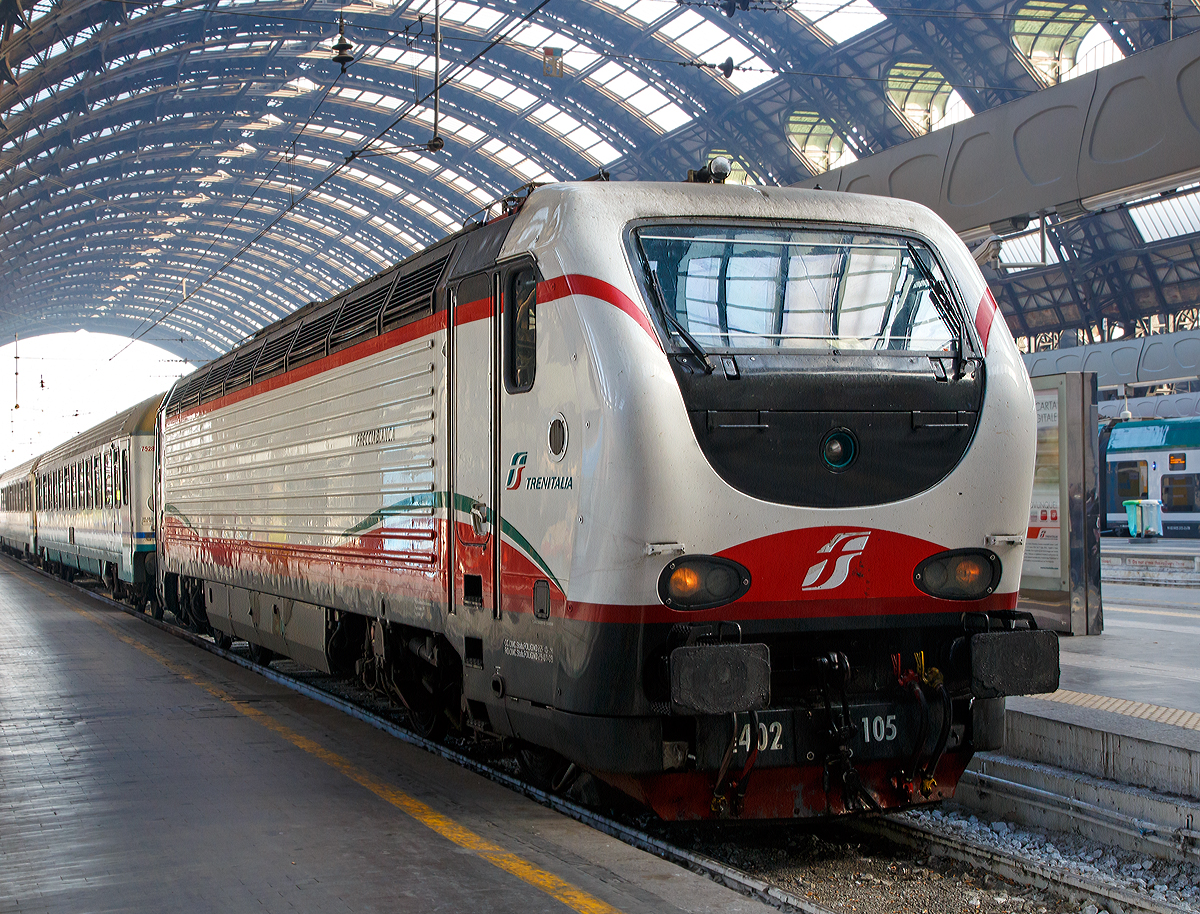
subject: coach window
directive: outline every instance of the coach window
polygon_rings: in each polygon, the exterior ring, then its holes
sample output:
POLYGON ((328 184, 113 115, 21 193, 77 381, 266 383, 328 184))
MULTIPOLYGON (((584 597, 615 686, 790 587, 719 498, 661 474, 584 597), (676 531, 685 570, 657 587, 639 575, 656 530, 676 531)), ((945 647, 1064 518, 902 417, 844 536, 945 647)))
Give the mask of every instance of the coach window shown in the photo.
POLYGON ((536 308, 537 278, 533 269, 522 269, 514 274, 510 280, 509 299, 505 311, 508 318, 507 387, 510 393, 529 391, 533 387, 536 365, 536 308))
POLYGON ((121 490, 118 499, 118 504, 127 504, 129 479, 128 474, 128 450, 122 447, 121 454, 121 490))
POLYGON ((1164 475, 1161 480, 1161 491, 1162 509, 1164 513, 1170 512, 1193 513, 1200 509, 1197 505, 1197 487, 1198 478, 1196 474, 1178 474, 1176 475, 1164 475))
POLYGON ((1143 499, 1148 498, 1148 466, 1145 460, 1137 461, 1120 461, 1109 463, 1108 467, 1109 479, 1109 504, 1108 508, 1110 513, 1120 513, 1124 511, 1123 504, 1124 500, 1143 499))

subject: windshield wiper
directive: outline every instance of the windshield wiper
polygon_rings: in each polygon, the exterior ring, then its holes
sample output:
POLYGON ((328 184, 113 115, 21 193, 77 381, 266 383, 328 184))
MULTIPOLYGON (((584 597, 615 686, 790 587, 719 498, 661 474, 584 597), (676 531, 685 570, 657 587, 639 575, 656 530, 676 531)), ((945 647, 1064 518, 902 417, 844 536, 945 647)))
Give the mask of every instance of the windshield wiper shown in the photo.
POLYGON ((957 344, 954 353, 955 375, 958 376, 958 367, 962 358, 962 352, 966 337, 962 319, 944 282, 936 278, 929 266, 923 262, 912 242, 906 242, 907 249, 919 272, 929 286, 932 299, 939 314, 955 335, 957 344))
POLYGON ((703 366, 706 374, 713 373, 713 367, 705 350, 673 315, 667 306, 664 294, 655 268, 647 268, 649 283, 658 303, 660 312, 671 327, 676 331, 703 366))

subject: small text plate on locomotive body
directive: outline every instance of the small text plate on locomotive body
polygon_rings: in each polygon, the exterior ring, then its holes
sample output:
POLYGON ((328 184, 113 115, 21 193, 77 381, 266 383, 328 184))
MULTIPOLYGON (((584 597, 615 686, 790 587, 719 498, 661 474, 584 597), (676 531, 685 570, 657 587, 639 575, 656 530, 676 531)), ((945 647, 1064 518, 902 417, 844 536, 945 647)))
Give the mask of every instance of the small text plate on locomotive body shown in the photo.
POLYGON ((358 448, 370 447, 394 441, 396 434, 396 426, 386 426, 359 432, 354 435, 354 446, 358 448))
POLYGON ((508 656, 521 659, 531 660, 535 662, 552 664, 555 660, 552 647, 531 642, 519 641, 505 638, 503 643, 504 653, 508 656))
POLYGON ((785 767, 794 765, 792 711, 788 709, 758 711, 756 732, 750 713, 737 713, 737 729, 735 743, 735 760, 739 766, 743 764, 753 746, 757 744, 758 754, 755 766, 768 767, 785 767))

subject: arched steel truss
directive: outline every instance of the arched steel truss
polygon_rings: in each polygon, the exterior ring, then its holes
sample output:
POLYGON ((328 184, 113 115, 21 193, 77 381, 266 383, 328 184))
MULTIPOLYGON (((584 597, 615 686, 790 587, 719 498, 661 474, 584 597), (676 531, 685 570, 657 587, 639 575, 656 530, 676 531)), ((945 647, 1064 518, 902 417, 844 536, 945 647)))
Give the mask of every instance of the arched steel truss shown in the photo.
MULTIPOLYGON (((306 301, 328 296, 455 229, 488 202, 529 181, 587 177, 604 168, 615 179, 679 179, 716 149, 730 151, 757 182, 787 184, 810 175, 786 133, 795 111, 816 111, 859 157, 909 139, 913 130, 887 93, 887 72, 897 60, 927 60, 976 112, 1038 90, 1039 81, 1010 39, 1010 20, 1019 3, 879 1, 870 28, 836 42, 824 16, 844 5, 824 0, 770 3, 726 17, 716 3, 655 0, 439 1, 442 17, 440 129, 446 147, 431 153, 434 0, 150 0, 0 0, 0 338, 79 328, 141 336, 187 358, 208 358, 306 301), (329 58, 340 14, 357 59, 344 72, 329 58), (565 49, 563 76, 547 75, 546 46, 565 49), (728 57, 736 68, 726 77, 719 67, 728 57)), ((1167 23, 1147 15, 1145 3, 1089 5, 1127 53, 1166 40, 1167 23)), ((1021 310, 1019 291, 1042 302, 1065 292, 1051 280, 1051 290, 1012 288, 1004 301, 1021 310)), ((1199 24, 1187 14, 1174 23, 1177 36, 1199 24)), ((1195 272, 1196 244, 1185 245, 1189 271, 1195 272)))

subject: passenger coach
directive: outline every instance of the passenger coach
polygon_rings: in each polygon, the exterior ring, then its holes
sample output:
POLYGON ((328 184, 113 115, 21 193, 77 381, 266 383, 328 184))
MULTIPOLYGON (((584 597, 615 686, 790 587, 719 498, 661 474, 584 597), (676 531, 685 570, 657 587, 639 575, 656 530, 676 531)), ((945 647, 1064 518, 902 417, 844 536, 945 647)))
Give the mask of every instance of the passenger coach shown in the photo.
POLYGON ((34 467, 37 460, 30 460, 0 475, 0 545, 19 556, 29 557, 36 554, 36 513, 34 503, 34 467))
POLYGON ((69 577, 78 570, 101 578, 120 595, 128 594, 140 607, 153 592, 155 569, 154 508, 155 449, 154 422, 164 395, 158 394, 123 412, 42 456, 37 463, 38 554, 47 565, 69 577))

